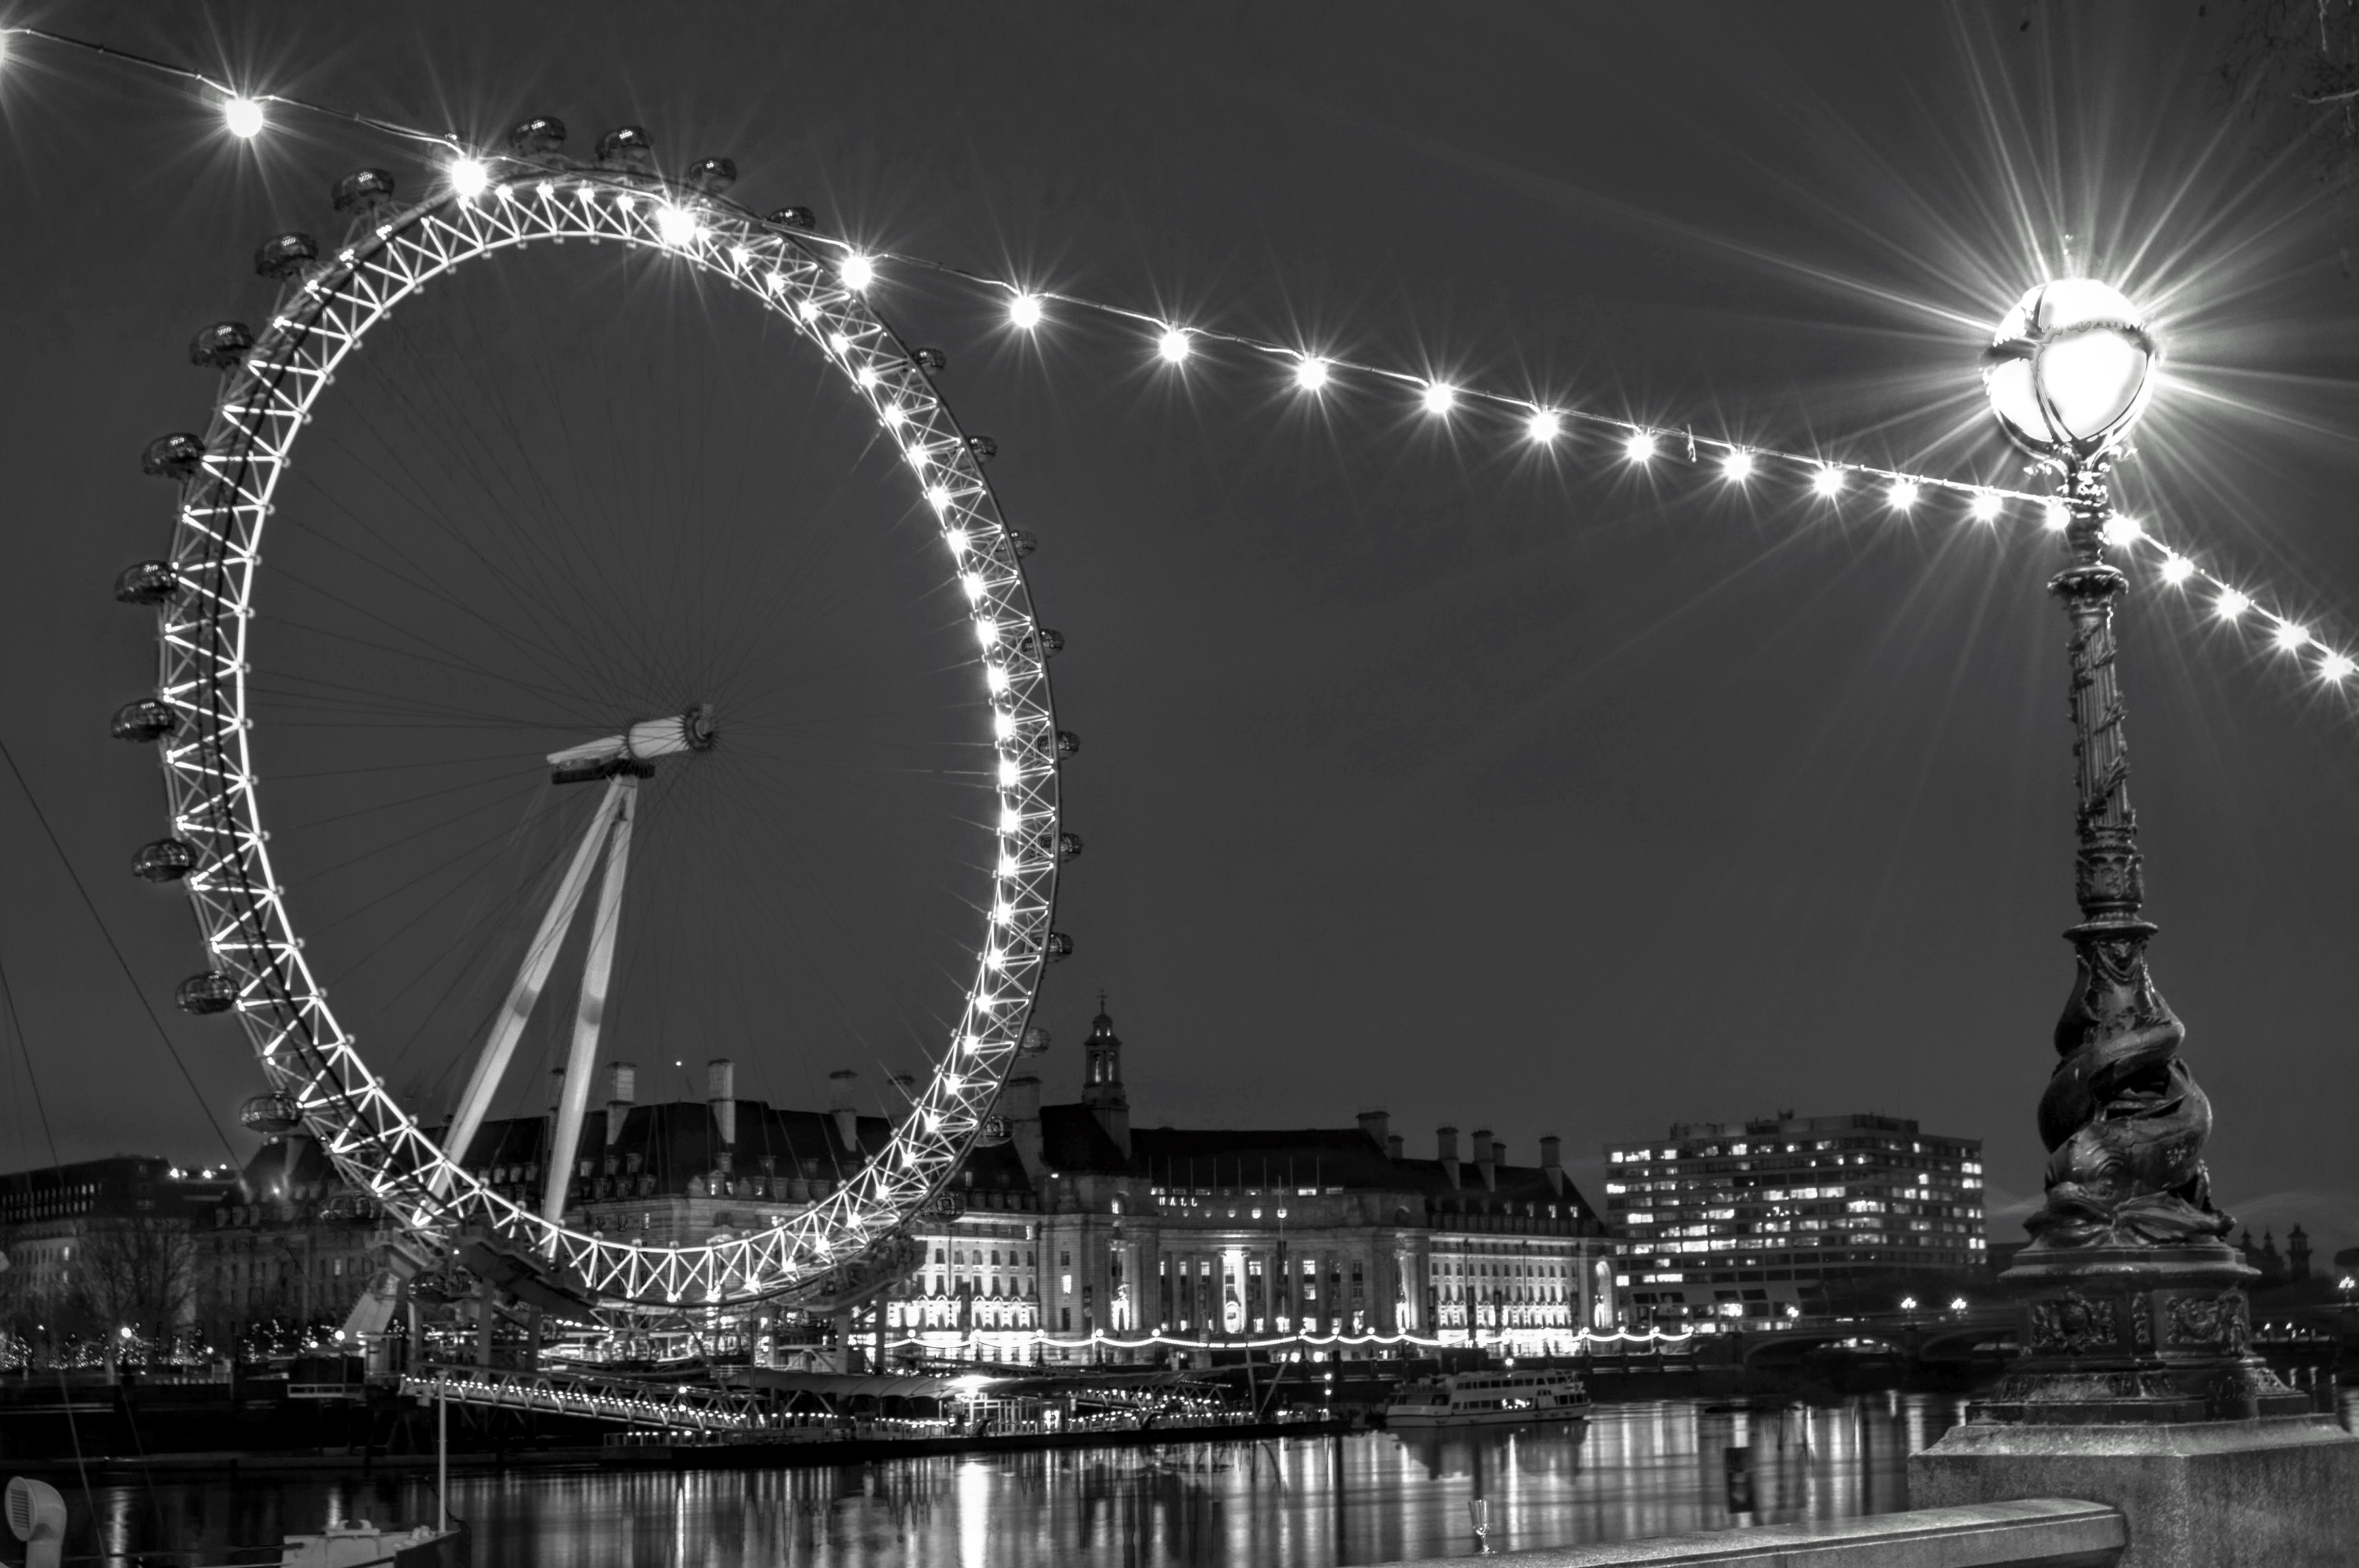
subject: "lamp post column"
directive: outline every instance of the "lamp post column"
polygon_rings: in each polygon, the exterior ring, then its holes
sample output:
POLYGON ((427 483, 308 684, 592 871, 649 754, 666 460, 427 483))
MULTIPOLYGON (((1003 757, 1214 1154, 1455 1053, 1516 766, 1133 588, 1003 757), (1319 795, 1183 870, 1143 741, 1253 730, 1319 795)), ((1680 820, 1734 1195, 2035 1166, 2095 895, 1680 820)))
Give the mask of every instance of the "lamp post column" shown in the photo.
POLYGON ((2033 1237, 2001 1279, 2022 1299, 2021 1355, 1997 1386, 1935 1444, 1909 1459, 1909 1501, 1921 1509, 2032 1498, 2075 1498, 2114 1504, 2127 1517, 2126 1568, 2320 1568, 2345 1563, 2359 1533, 2359 1441, 2284 1384, 2252 1353, 2245 1284, 2255 1273, 2223 1238, 2231 1221, 2212 1205, 2202 1155, 2212 1111, 2179 1054, 2186 1030, 2161 998, 2148 971, 2142 870, 2131 803, 2114 614, 2127 579, 2104 559, 2111 510, 2105 475, 2150 392, 2155 343, 2130 301, 2103 283, 2070 278, 2035 287, 2003 321, 1984 362, 1986 391, 2008 437, 2061 475, 2068 563, 2049 584, 2067 613, 2076 763, 2076 892, 2082 921, 2065 934, 2076 958, 2073 984, 2053 1037, 2059 1059, 2038 1106, 2046 1201, 2026 1226, 2033 1237))
POLYGON ((2035 1238, 2001 1279, 2022 1294, 2024 1358, 1979 1412, 1984 1420, 2088 1422, 2178 1422, 2306 1411, 2307 1397, 2283 1386, 2249 1349, 2249 1314, 2242 1286, 2255 1273, 2223 1238, 2232 1222, 2212 1205, 2202 1152, 2212 1124, 2211 1105, 2179 1054, 2186 1030, 2156 989, 2146 952, 2156 927, 2142 917, 2143 877, 2129 780, 2114 613, 2127 579, 2104 558, 2111 511, 2104 454, 2068 463, 2060 500, 2070 513, 2064 536, 2069 563, 2050 583, 2069 619, 2070 699, 2076 762, 2076 898, 2082 921, 2065 934, 2075 952, 2075 977, 2053 1040, 2060 1058, 2039 1103, 2038 1130, 2048 1154, 2045 1205, 2027 1224, 2035 1238))

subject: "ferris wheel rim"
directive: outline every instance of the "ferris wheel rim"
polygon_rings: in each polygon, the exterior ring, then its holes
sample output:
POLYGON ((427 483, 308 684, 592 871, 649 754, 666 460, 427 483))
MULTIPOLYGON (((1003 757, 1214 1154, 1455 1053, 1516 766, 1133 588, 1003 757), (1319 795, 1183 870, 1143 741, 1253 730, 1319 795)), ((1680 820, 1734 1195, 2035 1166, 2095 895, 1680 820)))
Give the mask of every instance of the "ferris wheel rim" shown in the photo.
POLYGON ((366 210, 340 248, 288 273, 266 330, 225 370, 201 450, 183 477, 175 525, 171 590, 158 606, 159 700, 175 710, 176 732, 158 738, 175 835, 195 851, 184 880, 215 975, 234 980, 235 1010, 275 1093, 287 1096, 339 1168, 411 1230, 443 1236, 479 1226, 547 1257, 603 1306, 667 1310, 774 1299, 852 1267, 898 1235, 950 1179, 984 1123, 1013 1065, 1057 938, 1051 931, 1061 849, 1059 736, 1043 636, 1021 559, 976 451, 916 355, 810 235, 662 176, 539 155, 487 157, 480 190, 448 189, 383 215, 366 210), (759 1230, 690 1246, 650 1247, 570 1228, 491 1189, 395 1099, 330 1007, 271 870, 245 682, 262 536, 300 429, 341 362, 395 305, 456 266, 542 241, 577 238, 667 253, 729 283, 788 322, 864 400, 937 517, 977 630, 976 654, 994 721, 1000 807, 993 903, 957 1029, 880 1152, 825 1199, 759 1230))

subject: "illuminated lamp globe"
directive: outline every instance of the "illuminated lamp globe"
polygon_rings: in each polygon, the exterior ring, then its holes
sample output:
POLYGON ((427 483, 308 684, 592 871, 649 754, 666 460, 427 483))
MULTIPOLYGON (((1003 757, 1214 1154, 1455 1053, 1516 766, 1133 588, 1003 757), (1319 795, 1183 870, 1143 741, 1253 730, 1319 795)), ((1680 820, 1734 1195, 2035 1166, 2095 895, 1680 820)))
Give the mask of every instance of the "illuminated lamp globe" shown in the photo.
POLYGON ((2063 279, 2034 287, 2003 319, 1984 359, 1984 387, 2004 430, 2017 445, 2039 457, 2064 460, 2089 458, 2115 447, 2143 411, 2151 391, 2151 370, 2158 351, 2139 310, 2109 285, 2087 279, 2063 279))

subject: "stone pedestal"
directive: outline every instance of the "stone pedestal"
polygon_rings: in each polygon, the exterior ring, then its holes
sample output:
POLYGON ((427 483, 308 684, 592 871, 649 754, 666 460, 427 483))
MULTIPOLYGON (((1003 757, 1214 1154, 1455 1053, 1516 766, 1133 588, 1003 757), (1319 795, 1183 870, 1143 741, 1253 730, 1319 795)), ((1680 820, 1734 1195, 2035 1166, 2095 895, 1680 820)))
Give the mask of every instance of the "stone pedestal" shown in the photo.
POLYGON ((1942 1508, 2038 1497, 2079 1498, 2117 1507, 2128 1519, 2128 1544, 2117 1568, 2324 1568, 2359 1562, 2359 1442, 2329 1415, 2160 1423, 1966 1422, 1909 1461, 1908 1493, 1912 1509, 1942 1508))

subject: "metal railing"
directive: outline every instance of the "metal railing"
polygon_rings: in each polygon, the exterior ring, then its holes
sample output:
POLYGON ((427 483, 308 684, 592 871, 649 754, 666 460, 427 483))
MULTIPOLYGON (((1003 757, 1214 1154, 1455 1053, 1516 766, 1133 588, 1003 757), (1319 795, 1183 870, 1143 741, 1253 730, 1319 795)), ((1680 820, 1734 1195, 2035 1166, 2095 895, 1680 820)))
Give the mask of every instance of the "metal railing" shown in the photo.
POLYGON ((765 1429, 773 1420, 764 1396, 751 1390, 688 1383, 656 1382, 592 1375, 431 1366, 400 1376, 400 1392, 429 1400, 439 1397, 462 1404, 560 1414, 681 1431, 704 1432, 748 1432, 765 1429))

